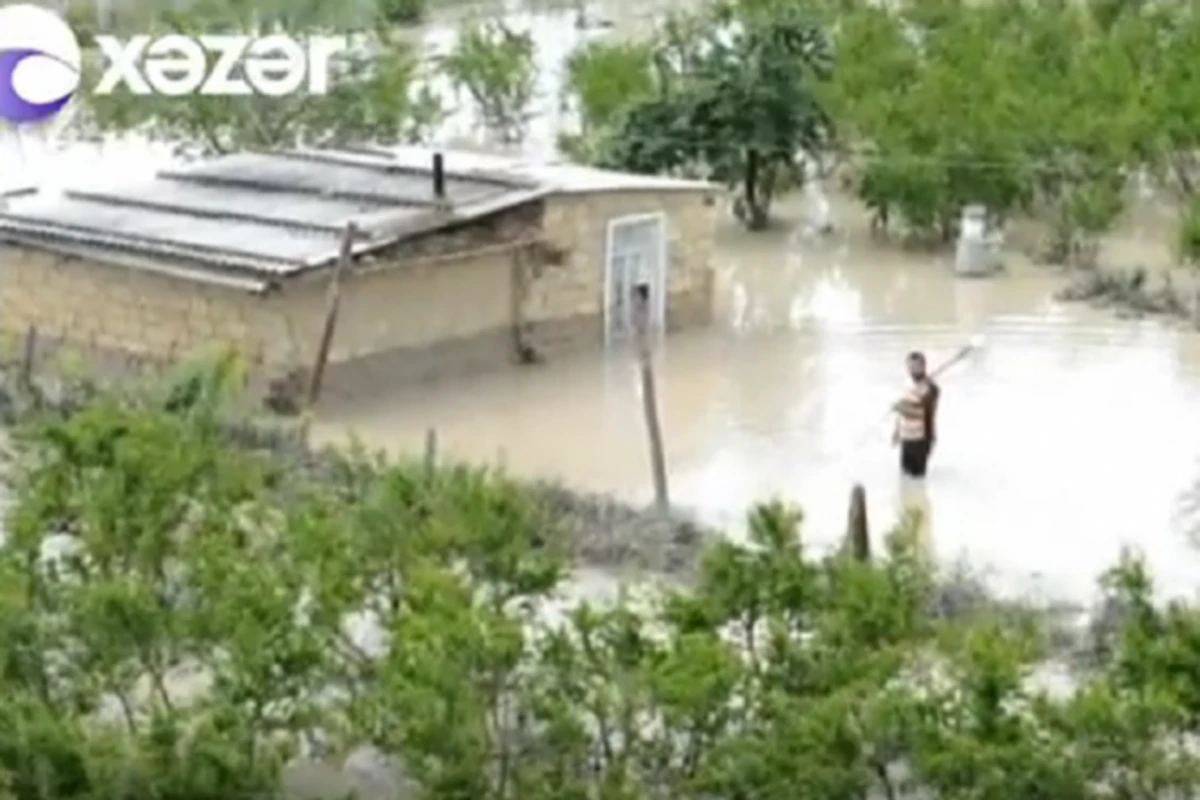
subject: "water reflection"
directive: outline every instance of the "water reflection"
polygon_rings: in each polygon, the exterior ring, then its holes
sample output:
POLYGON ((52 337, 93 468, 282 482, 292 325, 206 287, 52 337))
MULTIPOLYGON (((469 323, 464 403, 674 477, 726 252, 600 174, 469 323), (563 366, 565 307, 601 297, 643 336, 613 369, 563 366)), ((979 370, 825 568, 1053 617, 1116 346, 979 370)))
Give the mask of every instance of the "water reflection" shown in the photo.
POLYGON ((915 533, 919 551, 929 558, 935 558, 937 550, 933 530, 933 510, 930 500, 927 481, 899 476, 899 506, 913 520, 916 527, 915 533))
MULTIPOLYGON (((1048 591, 1075 597, 1091 593, 1095 576, 1115 559, 1122 545, 1134 544, 1147 552, 1169 589, 1189 591, 1200 572, 1185 530, 1195 516, 1178 498, 1197 479, 1196 453, 1200 452, 1200 341, 1198 335, 1052 302, 1058 278, 1012 258, 1008 275, 976 283, 956 280, 940 259, 879 248, 845 223, 841 241, 799 240, 782 231, 754 237, 729 230, 721 237, 726 314, 715 329, 673 337, 660 357, 660 385, 674 500, 737 532, 748 503, 777 494, 804 505, 809 540, 832 545, 844 532, 847 491, 856 482, 864 483, 874 534, 882 534, 907 505, 917 505, 926 517, 922 536, 938 559, 949 562, 965 555, 1023 591, 1040 572, 1048 591), (982 331, 986 347, 942 376, 941 439, 924 486, 902 485, 883 413, 904 385, 903 356, 910 349, 923 349, 936 365, 982 331), (739 317, 728 303, 740 293, 765 322, 731 335, 739 317), (795 308, 803 309, 798 327, 791 323, 795 308)), ((426 425, 436 425, 461 454, 486 459, 505 445, 513 471, 559 477, 579 485, 644 500, 649 494, 646 441, 631 361, 597 356, 551 363, 538 370, 496 374, 377 402, 369 391, 330 410, 320 430, 332 438, 354 428, 375 443, 412 447, 426 425)), ((851 214, 835 204, 840 222, 851 214)))
MULTIPOLYGON (((720 235, 718 326, 671 339, 657 357, 673 499, 736 531, 750 502, 777 494, 804 505, 808 538, 831 545, 842 536, 849 486, 863 482, 876 535, 912 503, 927 515, 923 539, 941 561, 966 555, 1023 591, 1038 572, 1052 591, 1074 596, 1089 593, 1095 575, 1114 560, 1122 544, 1135 544, 1148 554, 1168 590, 1187 592, 1200 580, 1200 565, 1187 535, 1200 517, 1200 494, 1188 495, 1199 475, 1200 336, 1053 302, 1057 278, 1011 253, 1008 273, 987 281, 955 280, 945 258, 873 244, 857 208, 829 197, 834 235, 813 235, 812 198, 779 208, 786 225, 751 236, 730 225, 720 235), (904 384, 903 354, 921 348, 935 364, 982 330, 987 347, 943 377, 942 437, 924 485, 901 485, 886 423, 873 424, 904 384)), ((453 456, 492 462, 504 450, 511 470, 644 500, 649 492, 645 431, 632 359, 619 354, 556 361, 536 370, 506 372, 395 393, 345 386, 317 428, 322 436, 340 440, 351 432, 395 451, 419 452, 427 425, 437 427, 443 449, 453 456)), ((56 188, 85 176, 98 182, 133 179, 170 161, 170 151, 130 140, 64 148, 43 139, 0 139, 0 187, 31 180, 56 188)), ((545 120, 535 123, 527 150, 543 154, 561 117, 559 62, 586 35, 575 29, 573 10, 521 17, 538 37, 542 62, 538 103, 545 120)), ((1108 241, 1105 252, 1113 264, 1157 264, 1170 260, 1169 214, 1151 205, 1132 215, 1127 232, 1108 241)), ((613 35, 626 34, 672 3, 622 4, 613 35)), ((428 29, 424 40, 437 50, 452 46, 453 24, 428 29)), ((474 137, 475 121, 464 107, 452 122, 458 135, 474 137)))

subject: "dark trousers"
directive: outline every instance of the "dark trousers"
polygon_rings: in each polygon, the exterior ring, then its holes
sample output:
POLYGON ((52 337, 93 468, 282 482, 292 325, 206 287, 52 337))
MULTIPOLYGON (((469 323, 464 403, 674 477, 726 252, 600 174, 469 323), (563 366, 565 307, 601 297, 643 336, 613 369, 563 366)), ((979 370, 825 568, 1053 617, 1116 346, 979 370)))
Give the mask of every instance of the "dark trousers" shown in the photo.
POLYGON ((900 449, 901 471, 911 477, 921 478, 925 476, 932 447, 932 442, 928 440, 906 440, 901 442, 900 449))

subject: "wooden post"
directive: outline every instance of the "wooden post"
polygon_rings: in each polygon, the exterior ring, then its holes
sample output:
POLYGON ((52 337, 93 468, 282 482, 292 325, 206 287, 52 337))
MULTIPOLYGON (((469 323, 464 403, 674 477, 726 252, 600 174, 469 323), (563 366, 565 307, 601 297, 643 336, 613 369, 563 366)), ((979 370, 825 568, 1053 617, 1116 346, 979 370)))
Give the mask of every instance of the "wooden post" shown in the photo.
POLYGON ((336 325, 340 302, 341 283, 342 277, 350 262, 353 242, 357 236, 357 227, 350 222, 346 227, 342 238, 338 261, 333 272, 328 289, 326 316, 316 358, 311 373, 306 406, 311 410, 319 399, 336 325))
POLYGON ((431 427, 426 430, 424 453, 424 465, 427 476, 431 478, 436 468, 437 454, 438 445, 436 429, 431 427))
POLYGON ((650 298, 648 286, 643 284, 635 287, 634 324, 642 392, 643 407, 648 437, 656 506, 660 512, 666 513, 669 509, 668 482, 661 427, 658 412, 657 395, 648 324, 650 298))
POLYGON ((851 557, 859 561, 866 562, 871 558, 868 521, 864 486, 860 484, 855 484, 851 491, 848 518, 848 524, 845 543, 847 551, 851 557))
POLYGON ((28 392, 33 388, 33 375, 36 357, 38 334, 36 326, 31 325, 27 330, 23 345, 22 358, 19 366, 18 379, 18 385, 21 390, 28 392))

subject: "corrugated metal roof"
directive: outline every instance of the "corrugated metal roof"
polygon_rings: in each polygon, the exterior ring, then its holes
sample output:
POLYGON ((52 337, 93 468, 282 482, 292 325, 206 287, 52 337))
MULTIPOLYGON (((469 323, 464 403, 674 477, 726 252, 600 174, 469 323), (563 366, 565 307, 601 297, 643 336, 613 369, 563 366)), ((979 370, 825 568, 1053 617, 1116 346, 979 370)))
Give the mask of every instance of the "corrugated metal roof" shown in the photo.
POLYGON ((338 230, 318 231, 271 225, 257 220, 243 220, 229 216, 221 217, 205 216, 185 210, 165 210, 143 205, 129 205, 68 196, 49 202, 39 198, 8 211, 0 221, 0 225, 43 224, 84 231, 93 231, 131 240, 193 248, 200 252, 224 252, 279 263, 282 267, 292 262, 301 263, 314 252, 339 247, 338 230))
POLYGON ((57 197, 34 196, 15 199, 0 211, 0 238, 52 249, 90 248, 89 252, 112 251, 122 263, 130 263, 129 254, 151 256, 264 277, 280 277, 336 260, 345 224, 353 221, 363 230, 364 240, 355 245, 356 252, 375 249, 425 231, 533 200, 527 181, 455 176, 452 165, 447 169, 446 192, 449 208, 435 201, 432 177, 432 150, 424 168, 395 166, 335 152, 305 152, 237 154, 181 169, 161 170, 153 181, 113 189, 65 192, 57 197))
POLYGON ((506 159, 443 150, 447 206, 434 198, 432 174, 433 149, 399 148, 392 150, 304 150, 276 153, 243 153, 159 173, 153 181, 109 190, 68 191, 56 199, 39 196, 12 199, 0 212, 0 239, 63 251, 114 252, 113 261, 129 265, 155 257, 235 274, 237 281, 279 278, 336 260, 345 224, 353 222, 365 233, 354 252, 368 252, 418 234, 501 211, 556 192, 656 189, 708 190, 714 187, 702 182, 626 175, 563 165, 534 166, 506 159))
MULTIPOLYGON (((276 187, 373 200, 383 203, 427 205, 433 202, 431 174, 433 153, 426 149, 424 160, 405 166, 381 160, 354 159, 351 155, 341 156, 334 151, 302 151, 266 154, 238 154, 215 160, 181 171, 160 173, 165 176, 177 176, 193 180, 237 183, 247 186, 276 187)), ((453 178, 453 164, 447 163, 446 192, 451 203, 471 202, 520 188, 528 188, 526 182, 515 178, 510 180, 453 178)), ((453 162, 453 155, 445 159, 453 162)))
POLYGON ((296 228, 313 227, 337 230, 362 215, 374 213, 391 207, 382 203, 310 194, 294 194, 287 197, 286 208, 277 208, 260 190, 168 180, 157 180, 146 184, 89 192, 69 192, 67 197, 105 203, 146 207, 150 210, 174 210, 199 216, 237 216, 296 228))

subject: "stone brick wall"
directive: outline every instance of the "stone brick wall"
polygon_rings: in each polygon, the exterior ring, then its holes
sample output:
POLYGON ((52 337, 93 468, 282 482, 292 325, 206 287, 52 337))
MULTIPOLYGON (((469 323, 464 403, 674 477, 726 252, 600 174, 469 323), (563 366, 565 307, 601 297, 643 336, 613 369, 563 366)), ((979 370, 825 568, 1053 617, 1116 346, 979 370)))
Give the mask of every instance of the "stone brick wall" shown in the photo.
POLYGON ((0 247, 0 331, 19 336, 32 324, 45 339, 62 341, 102 354, 121 354, 150 361, 187 356, 228 346, 244 351, 253 350, 255 297, 223 288, 206 286, 122 267, 109 266, 33 249, 5 245, 0 247))
MULTIPOLYGON (((0 332, 17 337, 36 324, 41 340, 60 342, 80 350, 102 367, 162 362, 234 348, 259 367, 263 378, 275 378, 313 363, 325 316, 329 272, 298 280, 265 297, 22 247, 4 246, 0 248, 0 332)), ((487 361, 510 362, 512 351, 512 255, 500 246, 474 256, 399 263, 376 262, 343 281, 338 326, 330 358, 331 365, 364 360, 358 371, 382 372, 397 380, 435 371, 475 368, 487 361)))
MULTIPOLYGON (((382 265, 364 274, 352 274, 342 284, 337 331, 330 355, 330 362, 343 362, 385 351, 423 347, 432 343, 462 339, 509 328, 511 316, 510 287, 510 254, 497 250, 466 258, 382 265)), ((312 363, 326 313, 328 281, 327 273, 318 278, 294 282, 265 300, 264 314, 277 318, 269 321, 279 329, 278 345, 269 355, 267 361, 312 363)))
MULTIPOLYGON (((504 245, 475 241, 478 253, 461 257, 400 252, 375 259, 345 281, 331 364, 361 363, 396 380, 511 361, 519 348, 543 358, 599 344, 603 329, 603 285, 609 220, 626 215, 665 211, 669 225, 668 327, 704 324, 711 318, 715 206, 701 192, 617 192, 551 198, 487 232, 491 239, 505 239, 515 229, 529 235, 538 221, 551 246, 547 252, 525 252, 518 262, 504 245)), ((44 337, 66 340, 94 353, 119 353, 150 361, 169 360, 234 347, 272 377, 312 364, 325 312, 328 272, 300 279, 265 297, 23 247, 0 245, 0 332, 19 335, 34 323, 44 337)))
POLYGON ((707 323, 711 319, 717 205, 701 192, 667 192, 623 191, 551 197, 545 201, 544 231, 548 239, 566 255, 562 263, 532 267, 522 310, 527 342, 545 356, 580 346, 596 346, 603 334, 603 304, 608 222, 619 217, 665 211, 668 228, 668 279, 667 322, 670 329, 707 323))
MULTIPOLYGON (((382 391, 405 382, 511 363, 513 349, 512 328, 511 253, 501 247, 472 256, 405 263, 378 263, 362 274, 352 274, 343 282, 337 327, 331 351, 326 386, 329 394, 382 391)), ((263 301, 262 328, 271 331, 264 357, 275 373, 292 368, 306 368, 314 362, 327 307, 328 273, 291 284, 263 301)))

